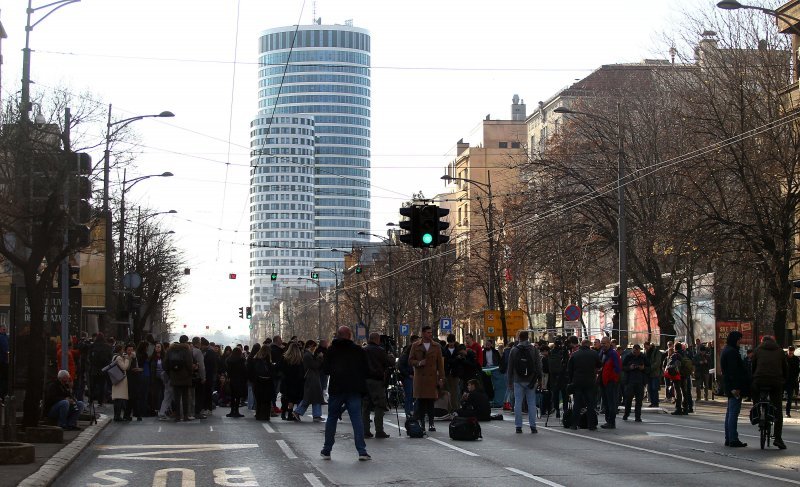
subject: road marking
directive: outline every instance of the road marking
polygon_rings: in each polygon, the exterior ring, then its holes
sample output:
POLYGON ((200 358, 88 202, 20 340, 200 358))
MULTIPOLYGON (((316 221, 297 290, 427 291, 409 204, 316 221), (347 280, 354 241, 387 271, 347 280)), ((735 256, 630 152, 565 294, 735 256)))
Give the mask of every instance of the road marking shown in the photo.
POLYGON ((213 430, 213 426, 209 426, 210 432, 211 432, 215 431, 213 430))
MULTIPOLYGON (((715 429, 699 427, 695 426, 683 425, 675 423, 659 422, 652 422, 649 424, 660 425, 666 425, 675 426, 681 428, 693 429, 712 432, 724 434, 724 430, 715 430, 715 429)), ((759 438, 759 435, 752 435, 741 433, 737 433, 742 436, 753 438, 759 438)), ((800 442, 788 440, 783 439, 785 443, 800 444, 800 442)))
POLYGON ((158 433, 161 433, 162 432, 162 428, 160 425, 158 428, 158 433))
POLYGON ((538 482, 542 483, 551 487, 564 487, 563 485, 548 480, 543 478, 515 468, 510 467, 506 467, 506 469, 512 472, 534 480, 538 482))
POLYGON ((556 428, 548 428, 548 431, 575 437, 588 439, 607 444, 645 452, 657 455, 676 459, 680 461, 684 461, 726 470, 733 471, 764 478, 800 485, 800 481, 771 475, 749 470, 691 458, 684 456, 664 452, 617 442, 594 437, 588 437, 583 435, 561 430, 556 428))
POLYGON ((262 423, 263 428, 269 433, 276 433, 276 432, 270 425, 266 423, 262 423))
POLYGON ((294 459, 298 458, 291 449, 287 443, 283 440, 276 440, 277 443, 289 459, 294 459))
POLYGON ((258 444, 202 444, 198 445, 97 445, 96 450, 121 450, 125 449, 140 450, 154 450, 152 451, 141 451, 128 453, 106 454, 98 455, 98 458, 104 458, 134 460, 173 461, 196 460, 193 458, 184 457, 164 456, 166 455, 182 453, 194 453, 251 448, 258 448, 258 444))
POLYGON ((676 435, 664 433, 648 432, 647 433, 648 436, 661 437, 671 437, 677 439, 695 442, 707 444, 713 444, 713 441, 708 441, 690 438, 683 436, 676 435))
POLYGON ((437 443, 467 455, 477 457, 479 455, 470 451, 457 447, 446 442, 434 438, 428 437, 429 440, 437 443))
POLYGON ((309 483, 314 487, 324 487, 324 484, 312 473, 304 473, 304 476, 309 483))
POLYGON ((180 473, 181 482, 180 487, 193 487, 196 485, 195 478, 195 474, 194 470, 181 468, 172 468, 168 469, 162 469, 155 472, 152 487, 167 487, 168 475, 172 472, 180 473))

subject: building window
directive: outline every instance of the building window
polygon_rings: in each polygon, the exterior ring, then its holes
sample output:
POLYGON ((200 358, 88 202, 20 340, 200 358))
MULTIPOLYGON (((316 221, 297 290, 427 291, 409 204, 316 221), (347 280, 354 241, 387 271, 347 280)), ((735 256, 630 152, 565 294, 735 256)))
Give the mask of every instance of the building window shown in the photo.
POLYGON ((499 148, 503 149, 508 148, 508 142, 499 142, 499 148))
POLYGON ((521 146, 520 142, 512 142, 511 144, 511 148, 515 149, 519 149, 521 146))

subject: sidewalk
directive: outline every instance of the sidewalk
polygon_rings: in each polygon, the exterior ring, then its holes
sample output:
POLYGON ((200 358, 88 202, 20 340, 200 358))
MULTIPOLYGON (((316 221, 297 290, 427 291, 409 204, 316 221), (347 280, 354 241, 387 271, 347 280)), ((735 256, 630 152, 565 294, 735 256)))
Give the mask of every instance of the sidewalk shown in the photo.
POLYGON ((78 425, 83 431, 64 431, 64 443, 59 444, 35 443, 35 461, 29 464, 19 465, 3 465, 0 480, 0 487, 24 486, 29 487, 43 487, 50 486, 55 480, 94 439, 109 423, 110 417, 100 413, 96 424, 90 426, 88 421, 79 421, 78 425))

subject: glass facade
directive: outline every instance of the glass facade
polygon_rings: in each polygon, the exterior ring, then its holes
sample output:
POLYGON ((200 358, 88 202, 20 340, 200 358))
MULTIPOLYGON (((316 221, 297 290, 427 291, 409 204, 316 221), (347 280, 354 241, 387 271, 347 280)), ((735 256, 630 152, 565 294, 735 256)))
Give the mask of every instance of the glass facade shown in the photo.
MULTIPOLYGON (((364 243, 369 240, 357 232, 370 232, 371 84, 370 80, 371 42, 368 30, 346 25, 309 25, 277 28, 263 31, 259 38, 258 119, 265 122, 253 125, 254 170, 259 165, 256 150, 269 149, 275 155, 303 157, 301 150, 311 148, 313 153, 312 173, 277 170, 266 164, 266 172, 255 173, 251 181, 251 214, 252 242, 271 241, 291 242, 291 249, 305 254, 308 233, 313 234, 313 260, 308 271, 315 266, 343 270, 343 254, 330 249, 349 250, 355 241, 364 243), (291 126, 269 122, 270 119, 313 118, 313 145, 295 142, 300 134, 281 132, 291 126), (258 223, 290 223, 289 227, 252 228, 255 214, 264 216, 258 223), (296 196, 301 199, 256 200, 252 198, 275 197, 275 192, 282 196, 296 196), (312 215, 308 218, 309 195, 312 215), (288 214, 288 221, 280 218, 288 214)), ((262 268, 261 263, 268 261, 270 268, 301 272, 308 256, 259 255, 251 257, 251 271, 262 268)), ((332 286, 335 278, 331 272, 320 271, 322 286, 332 286)), ((253 275, 250 290, 271 287, 253 275)))

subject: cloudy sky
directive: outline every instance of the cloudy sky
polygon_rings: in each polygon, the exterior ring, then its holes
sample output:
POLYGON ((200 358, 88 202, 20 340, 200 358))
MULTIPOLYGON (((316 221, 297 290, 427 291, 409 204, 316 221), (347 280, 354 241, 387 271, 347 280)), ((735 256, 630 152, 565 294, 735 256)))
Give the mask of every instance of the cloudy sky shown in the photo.
MULTIPOLYGON (((143 181, 126 196, 131 205, 146 205, 159 211, 178 210, 177 216, 164 218, 164 224, 175 231, 177 243, 187 252, 192 273, 187 282, 187 292, 174 306, 176 324, 187 324, 190 332, 228 328, 246 330, 246 323, 238 318, 238 307, 248 305, 248 215, 247 211, 249 123, 256 112, 257 38, 267 28, 311 23, 316 16, 325 24, 342 24, 348 20, 372 33, 372 232, 384 234, 386 222, 398 220, 397 208, 416 191, 431 195, 442 191, 441 170, 454 155, 456 141, 477 142, 477 129, 484 117, 509 118, 512 95, 517 94, 531 107, 603 64, 640 61, 645 58, 666 57, 665 39, 687 12, 713 10, 713 2, 702 0, 561 0, 557 2, 540 0, 360 0, 84 0, 64 7, 37 25, 31 34, 33 93, 63 86, 77 94, 90 92, 90 103, 113 104, 114 119, 173 110, 176 118, 143 120, 134 124, 141 141, 136 168, 128 171, 128 178, 171 170, 176 177, 143 181), (238 273, 239 279, 229 280, 228 273, 238 273)), ((19 91, 25 23, 25 0, 15 0, 2 3, 0 17, 9 37, 3 40, 2 97, 13 97, 19 91)), ((34 23, 47 11, 43 9, 33 15, 34 23)), ((122 174, 112 174, 112 184, 120 180, 122 174)), ((51 2, 40 0, 33 7, 51 2)))

